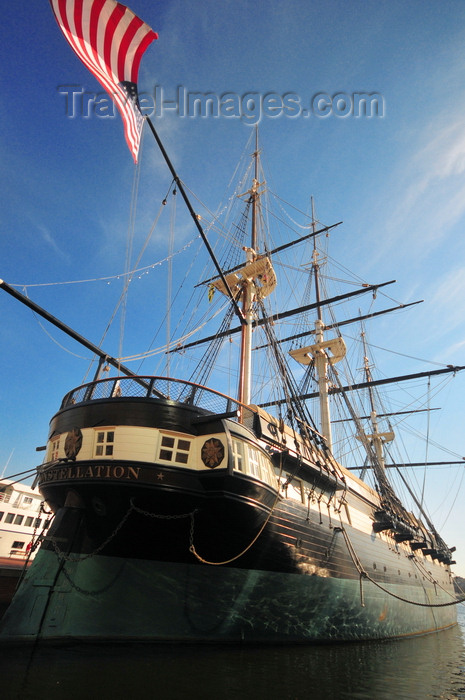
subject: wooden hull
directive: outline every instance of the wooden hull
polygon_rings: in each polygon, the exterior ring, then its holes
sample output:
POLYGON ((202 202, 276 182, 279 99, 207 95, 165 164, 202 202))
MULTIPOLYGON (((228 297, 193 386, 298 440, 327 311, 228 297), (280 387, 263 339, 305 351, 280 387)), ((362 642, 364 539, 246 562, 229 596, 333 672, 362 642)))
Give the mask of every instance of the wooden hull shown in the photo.
POLYGON ((456 619, 454 606, 431 607, 451 601, 452 585, 444 566, 436 564, 429 567, 441 585, 436 587, 420 565, 381 541, 346 526, 346 531, 364 567, 375 580, 361 579, 342 533, 325 516, 306 522, 302 508, 281 503, 275 508, 263 532, 247 550, 266 517, 260 508, 228 539, 227 528, 244 508, 236 503, 217 524, 214 537, 210 534, 213 520, 162 519, 132 511, 120 527, 127 511, 95 539, 94 518, 86 519, 86 508, 63 507, 57 514, 55 524, 25 578, 1 624, 0 641, 79 640, 283 643, 317 643, 391 638, 423 634, 453 626, 456 619), (243 553, 228 565, 211 565, 243 553), (203 563, 191 552, 193 542, 197 553, 211 563, 203 563), (68 542, 74 542, 66 556, 60 556, 68 542), (110 541, 100 553, 103 533, 110 541))
MULTIPOLYGON (((376 493, 354 478, 349 485, 320 464, 326 455, 315 447, 306 462, 292 457, 288 445, 277 462, 278 450, 264 447, 265 432, 261 424, 260 433, 221 415, 162 398, 75 400, 71 393, 64 408, 52 419, 48 459, 40 472, 39 487, 56 518, 0 625, 0 643, 43 640, 174 641, 191 642, 304 643, 380 639, 424 634, 452 626, 456 620, 451 568, 396 538, 393 533, 375 532, 375 514, 381 505, 376 493)), ((272 441, 274 426, 268 423, 272 441)))

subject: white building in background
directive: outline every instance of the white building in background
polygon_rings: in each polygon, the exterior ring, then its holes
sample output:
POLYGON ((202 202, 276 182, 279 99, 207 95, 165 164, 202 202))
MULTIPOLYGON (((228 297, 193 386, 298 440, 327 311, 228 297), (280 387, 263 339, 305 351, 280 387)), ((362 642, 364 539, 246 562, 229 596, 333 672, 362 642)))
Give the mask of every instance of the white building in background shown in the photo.
MULTIPOLYGON (((20 561, 26 559, 30 551, 33 538, 38 536, 42 531, 47 517, 41 509, 43 499, 39 492, 26 485, 14 482, 8 479, 0 479, 0 557, 6 557, 20 561)), ((36 554, 32 551, 31 558, 36 554)))

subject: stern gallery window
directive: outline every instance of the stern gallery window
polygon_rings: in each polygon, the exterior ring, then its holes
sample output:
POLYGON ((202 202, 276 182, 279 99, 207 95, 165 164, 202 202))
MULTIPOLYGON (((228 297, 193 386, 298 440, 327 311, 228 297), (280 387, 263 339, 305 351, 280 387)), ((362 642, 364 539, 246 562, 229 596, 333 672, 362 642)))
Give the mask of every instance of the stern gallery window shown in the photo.
POLYGON ((114 443, 114 438, 115 434, 113 428, 112 430, 102 431, 97 431, 96 435, 95 452, 95 456, 109 456, 113 455, 114 443))

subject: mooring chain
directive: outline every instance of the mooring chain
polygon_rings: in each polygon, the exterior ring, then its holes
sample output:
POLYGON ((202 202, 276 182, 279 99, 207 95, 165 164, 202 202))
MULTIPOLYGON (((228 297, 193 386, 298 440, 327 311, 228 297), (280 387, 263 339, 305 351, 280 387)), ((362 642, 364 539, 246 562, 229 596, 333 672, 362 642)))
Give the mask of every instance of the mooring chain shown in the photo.
POLYGON ((173 520, 186 518, 191 517, 199 510, 195 509, 191 512, 182 514, 172 515, 167 515, 154 513, 146 511, 134 505, 133 499, 130 500, 132 510, 138 513, 151 518, 158 519, 173 520))
MULTIPOLYGON (((148 512, 134 505, 133 499, 131 499, 129 509, 109 537, 96 549, 93 552, 81 557, 71 557, 60 550, 54 537, 47 538, 51 541, 55 551, 59 558, 71 563, 77 563, 93 557, 99 553, 116 535, 123 526, 131 513, 133 511, 148 517, 170 520, 179 519, 189 517, 191 518, 191 539, 193 534, 193 520, 196 510, 190 513, 177 515, 164 515, 148 512)), ((69 573, 63 564, 62 571, 65 577, 73 588, 80 593, 88 596, 101 594, 108 590, 113 585, 114 580, 104 587, 98 590, 94 591, 85 590, 73 581, 69 573)))
MULTIPOLYGON (((136 506, 133 499, 130 499, 130 506, 128 510, 114 530, 104 542, 92 552, 80 557, 73 557, 66 554, 59 548, 55 537, 51 536, 47 538, 51 543, 59 559, 71 563, 78 563, 84 561, 93 557, 100 553, 105 547, 116 535, 123 526, 130 515, 133 511, 150 518, 165 520, 174 520, 186 518, 190 518, 189 551, 202 563, 215 566, 227 564, 240 558, 249 550, 259 537, 268 523, 272 515, 279 498, 279 491, 278 491, 273 505, 267 517, 258 532, 244 549, 238 554, 230 559, 219 562, 214 562, 204 559, 197 553, 194 543, 194 532, 195 514, 199 511, 196 509, 188 513, 167 515, 150 512, 136 506)), ((71 581, 69 575, 63 567, 63 572, 68 580, 78 591, 89 594, 92 593, 84 591, 71 581)))
POLYGON ((33 532, 31 541, 32 545, 29 551, 27 562, 29 561, 31 555, 37 548, 44 539, 44 534, 45 530, 49 527, 55 516, 54 512, 45 510, 44 502, 42 500, 40 507, 38 516, 35 520, 35 524, 33 532), (41 533, 36 533, 40 526, 40 518, 42 514, 49 516, 51 515, 51 517, 46 517, 43 524, 41 533))
POLYGON ((131 513, 135 508, 131 501, 131 504, 128 510, 114 530, 104 542, 92 552, 80 557, 72 557, 66 554, 59 548, 55 537, 51 536, 46 538, 50 541, 58 557, 68 562, 77 563, 96 556, 116 535, 123 526, 131 513))
MULTIPOLYGON (((131 498, 129 509, 110 535, 92 552, 80 557, 73 557, 66 554, 59 547, 55 537, 51 536, 46 538, 51 542, 54 549, 59 558, 71 563, 77 563, 93 557, 100 553, 109 542, 113 539, 123 526, 131 513, 134 511, 145 516, 158 519, 172 520, 186 518, 190 517, 193 521, 193 517, 197 511, 197 509, 189 513, 174 515, 165 515, 149 512, 137 507, 131 498)), ((191 535, 192 537, 193 522, 191 525, 191 535)))
POLYGON ((89 596, 98 595, 103 593, 110 589, 113 585, 120 572, 122 567, 121 566, 120 570, 109 584, 98 590, 92 591, 84 589, 77 584, 71 579, 70 575, 63 564, 62 572, 72 587, 78 592, 84 595, 89 596))

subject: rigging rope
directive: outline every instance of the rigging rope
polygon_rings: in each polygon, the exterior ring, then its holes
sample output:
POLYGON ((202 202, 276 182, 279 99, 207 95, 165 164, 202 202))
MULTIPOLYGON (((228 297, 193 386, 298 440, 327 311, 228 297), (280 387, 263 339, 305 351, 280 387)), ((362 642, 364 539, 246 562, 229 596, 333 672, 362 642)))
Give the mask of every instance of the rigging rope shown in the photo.
MULTIPOLYGON (((169 261, 169 257, 167 256, 153 263, 128 272, 118 273, 113 275, 101 277, 57 282, 50 282, 29 284, 19 283, 11 283, 9 286, 21 288, 27 297, 26 290, 35 287, 58 286, 80 284, 99 282, 104 281, 108 283, 113 280, 118 280, 128 276, 142 273, 148 274, 148 271, 169 261)), ((201 236, 196 236, 174 253, 172 257, 175 257, 190 247, 201 236)))
POLYGON ((202 563, 209 565, 216 566, 226 565, 235 561, 244 555, 254 544, 258 539, 262 533, 269 521, 280 498, 281 476, 282 476, 283 464, 282 454, 281 452, 280 471, 278 477, 278 483, 276 495, 274 502, 267 517, 258 532, 249 544, 237 555, 227 560, 220 562, 215 562, 209 561, 201 557, 196 551, 193 540, 194 530, 194 517, 195 513, 192 514, 191 519, 191 527, 189 551, 202 563))
MULTIPOLYGON (((210 318, 206 318, 201 324, 184 335, 172 340, 169 345, 169 351, 171 352, 175 349, 182 351, 184 342, 201 330, 206 324, 218 315, 222 313, 229 303, 227 300, 210 318)), ((166 342, 164 345, 154 349, 149 350, 143 353, 139 353, 135 355, 128 356, 117 358, 121 361, 127 362, 145 359, 167 351, 166 342)))
POLYGON ((209 378, 214 367, 225 338, 224 334, 230 327, 235 314, 233 306, 230 305, 215 338, 211 342, 191 376, 189 381, 206 387, 209 378))
MULTIPOLYGON (((357 555, 349 536, 341 520, 341 532, 342 532, 351 558, 360 576, 361 605, 364 606, 362 583, 364 579, 368 580, 381 590, 392 597, 409 604, 421 607, 438 608, 448 607, 453 605, 457 605, 461 603, 465 603, 465 597, 459 599, 455 599, 445 603, 423 603, 405 598, 394 593, 372 578, 365 570, 360 560, 357 555)), ((431 580, 435 585, 437 585, 437 581, 431 580)))
MULTIPOLYGON (((163 210, 165 201, 163 201, 160 206, 158 213, 149 231, 136 261, 133 269, 127 271, 127 278, 125 281, 124 286, 118 301, 114 309, 113 313, 101 338, 99 344, 100 348, 108 332, 120 306, 126 300, 128 288, 135 274, 135 268, 139 263, 157 225, 160 217, 163 210)), ((89 372, 93 361, 93 360, 92 361, 84 377, 84 382, 89 372)), ((121 348, 120 350, 120 356, 122 355, 121 348)))
MULTIPOLYGON (((60 343, 57 339, 55 339, 51 333, 47 329, 34 311, 32 311, 32 314, 39 326, 48 337, 54 343, 61 349, 75 357, 82 359, 90 359, 86 357, 73 352, 60 343)), ((28 298, 26 287, 23 288, 24 295, 28 298)))
POLYGON ((166 376, 170 377, 170 361, 171 357, 169 352, 171 328, 172 280, 173 274, 171 257, 173 252, 174 246, 175 225, 176 211, 176 188, 174 188, 172 194, 173 193, 171 210, 170 233, 168 248, 168 256, 170 259, 168 265, 166 300, 166 376))
POLYGON ((23 481, 30 477, 36 473, 36 467, 15 474, 0 478, 0 487, 3 483, 7 487, 23 481), (14 480, 9 484, 5 484, 5 479, 14 480), (15 482, 14 479, 19 476, 21 476, 24 478, 18 479, 15 482))
MULTIPOLYGON (((428 409, 427 414, 427 429, 426 436, 425 459, 425 467, 424 469, 422 486, 420 502, 420 508, 422 508, 424 499, 426 483, 427 468, 428 460, 429 439, 430 431, 430 412, 428 409)), ((428 377, 427 402, 427 406, 429 410, 430 407, 430 397, 431 381, 431 377, 428 377)))
MULTIPOLYGON (((137 201, 141 170, 139 161, 134 170, 133 186, 132 191, 128 226, 126 252, 125 272, 130 272, 131 268, 132 252, 134 241, 136 213, 137 209, 137 201)), ((132 276, 128 275, 123 288, 122 297, 122 310, 120 318, 120 327, 119 350, 118 355, 121 357, 122 353, 127 307, 127 292, 132 276)))

